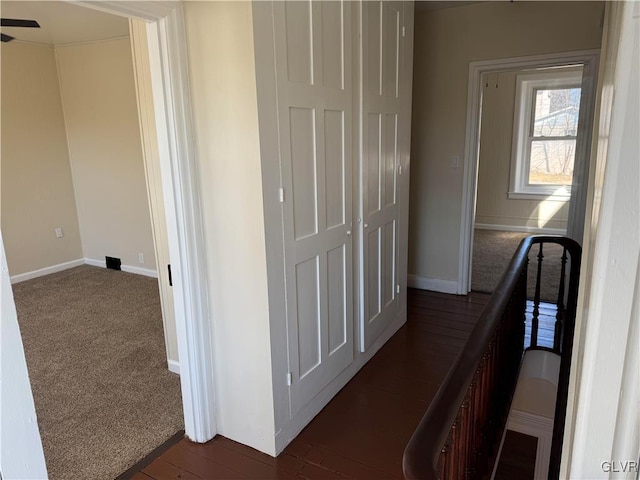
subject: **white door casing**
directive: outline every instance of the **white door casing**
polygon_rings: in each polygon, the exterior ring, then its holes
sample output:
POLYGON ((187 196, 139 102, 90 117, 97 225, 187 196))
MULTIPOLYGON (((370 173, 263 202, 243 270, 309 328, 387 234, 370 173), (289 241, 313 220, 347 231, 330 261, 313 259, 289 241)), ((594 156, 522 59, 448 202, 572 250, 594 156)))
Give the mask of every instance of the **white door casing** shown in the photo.
POLYGON ((131 18, 129 22, 139 120, 148 199, 151 219, 155 258, 158 272, 158 280, 168 369, 175 373, 179 373, 179 363, 172 287, 170 283, 169 272, 167 267, 170 263, 166 216, 164 206, 158 147, 150 70, 146 22, 131 18))
POLYGON ((353 300, 352 169, 352 117, 351 2, 273 2, 279 125, 280 129, 282 202, 284 225, 285 279, 289 355, 291 416, 295 414, 353 361, 353 300))
POLYGON ((589 168, 588 161, 591 138, 591 127, 593 123, 595 91, 599 58, 599 50, 580 51, 546 54, 470 62, 467 101, 467 108, 462 199, 461 225, 459 242, 457 294, 466 295, 471 289, 471 270, 477 187, 477 178, 480 138, 480 115, 482 99, 481 77, 486 72, 528 70, 571 65, 583 65, 581 104, 576 151, 576 164, 574 172, 568 229, 569 236, 580 240, 584 222, 587 182, 589 168))
POLYGON ((360 298, 361 328, 360 348, 363 353, 392 321, 398 311, 400 287, 398 276, 399 213, 398 175, 402 173, 402 164, 399 157, 401 145, 401 132, 409 126, 405 119, 403 98, 407 93, 403 87, 404 7, 403 2, 386 1, 362 2, 362 144, 361 167, 362 215, 360 224, 362 236, 360 271, 363 293, 360 298))
POLYGON ((185 28, 181 2, 151 1, 147 2, 106 0, 100 2, 77 0, 72 3, 113 14, 146 21, 150 68, 164 206, 167 225, 169 252, 172 261, 173 295, 185 431, 187 437, 196 442, 206 442, 216 435, 216 424, 214 398, 213 337, 207 286, 206 261, 197 159, 194 152, 194 133, 192 123, 191 100, 185 28))

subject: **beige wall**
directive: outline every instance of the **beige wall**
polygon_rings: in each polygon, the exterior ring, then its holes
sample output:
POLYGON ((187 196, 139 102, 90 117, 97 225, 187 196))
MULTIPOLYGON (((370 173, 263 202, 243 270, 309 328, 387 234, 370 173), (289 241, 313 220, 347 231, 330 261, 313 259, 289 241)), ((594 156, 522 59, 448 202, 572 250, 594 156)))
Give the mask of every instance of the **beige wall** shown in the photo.
POLYGON ((11 276, 83 258, 67 146, 64 121, 58 85, 54 51, 52 47, 11 42, 2 44, 1 112, 1 224, 11 276), (57 226, 63 228, 64 238, 57 239, 54 230, 57 226))
POLYGON ((481 133, 479 157, 476 214, 476 224, 518 227, 557 229, 566 230, 568 217, 569 203, 555 200, 547 200, 509 199, 507 194, 510 188, 510 180, 516 87, 516 76, 524 72, 494 72, 483 75, 481 133))
POLYGON ((122 258, 122 264, 155 270, 155 260, 138 120, 130 42, 127 38, 96 43, 57 47, 56 51, 70 156, 84 257, 103 261, 106 255, 122 258), (138 261, 138 253, 144 253, 144 264, 138 261))
POLYGON ((423 11, 416 14, 414 61, 411 185, 409 251, 409 272, 417 276, 452 281, 457 280, 461 211, 463 168, 450 168, 452 155, 463 157, 464 147, 467 92, 469 62, 473 61, 595 48, 600 48, 603 4, 599 2, 489 2, 434 11, 423 11))
POLYGON ((215 380, 216 406, 219 433, 265 452, 275 453, 273 403, 264 221, 254 52, 251 2, 186 2, 185 14, 196 139, 196 154, 199 159, 210 299, 214 324, 215 380))

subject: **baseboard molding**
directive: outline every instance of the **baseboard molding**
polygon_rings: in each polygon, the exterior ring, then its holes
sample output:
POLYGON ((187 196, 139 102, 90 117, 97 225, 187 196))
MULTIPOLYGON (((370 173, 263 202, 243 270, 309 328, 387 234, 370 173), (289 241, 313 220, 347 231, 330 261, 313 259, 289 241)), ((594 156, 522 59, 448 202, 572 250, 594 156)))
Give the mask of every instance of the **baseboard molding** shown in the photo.
MULTIPOLYGON (((130 273, 141 275, 153 278, 158 278, 158 274, 156 270, 147 269, 140 267, 121 264, 121 270, 125 272, 130 273)), ((106 268, 106 260, 97 260, 88 258, 84 258, 84 263, 88 265, 104 268, 106 268)))
POLYGON ((28 280, 55 273, 79 266, 85 263, 84 259, 78 259, 54 265, 33 271, 15 275, 10 277, 11 284, 19 283, 28 280))
POLYGON ((409 274, 408 277, 407 284, 410 288, 414 288, 422 290, 426 290, 450 294, 457 294, 458 283, 455 281, 451 281, 432 278, 423 277, 411 274, 409 274))
POLYGON ((179 375, 180 373, 180 363, 174 360, 168 360, 168 370, 179 375))
POLYGON ((486 230, 493 230, 514 232, 538 234, 563 235, 566 235, 566 229, 546 228, 540 228, 525 226, 516 226, 506 225, 490 224, 476 223, 474 226, 475 229, 486 230))
POLYGON ((106 261, 102 260, 97 260, 86 258, 85 257, 84 262, 84 263, 88 265, 97 267, 106 268, 106 261))
POLYGON ((153 278, 158 278, 158 274, 156 270, 147 269, 139 267, 126 265, 121 266, 122 271, 126 272, 145 276, 153 278))

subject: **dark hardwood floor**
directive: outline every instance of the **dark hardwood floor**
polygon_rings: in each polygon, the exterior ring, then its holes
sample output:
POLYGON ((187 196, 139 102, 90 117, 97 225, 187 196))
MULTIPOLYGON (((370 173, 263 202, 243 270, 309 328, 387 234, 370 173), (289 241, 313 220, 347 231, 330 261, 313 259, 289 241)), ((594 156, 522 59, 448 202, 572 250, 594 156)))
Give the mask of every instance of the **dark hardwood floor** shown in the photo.
POLYGON ((496 471, 495 480, 533 480, 535 472, 536 449, 537 449, 538 438, 509 430, 507 430, 499 464, 496 471))
POLYGON ((126 477, 138 480, 268 478, 345 479, 385 479, 402 478, 402 453, 415 428, 468 337, 488 299, 488 294, 472 293, 466 297, 414 290, 410 290, 408 296, 408 321, 280 455, 274 458, 220 436, 205 444, 196 444, 183 439, 155 458, 149 458, 137 472, 128 471, 126 477))

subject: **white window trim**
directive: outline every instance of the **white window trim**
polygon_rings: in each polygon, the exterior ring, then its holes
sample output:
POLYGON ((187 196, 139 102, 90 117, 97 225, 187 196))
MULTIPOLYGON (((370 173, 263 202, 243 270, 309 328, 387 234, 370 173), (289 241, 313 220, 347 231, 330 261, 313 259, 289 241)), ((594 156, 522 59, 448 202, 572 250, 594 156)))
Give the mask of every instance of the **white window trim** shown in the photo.
POLYGON ((540 200, 542 196, 547 200, 566 202, 570 200, 571 192, 571 186, 541 185, 532 185, 528 183, 529 171, 529 156, 530 144, 528 140, 533 114, 533 93, 535 89, 556 88, 582 88, 582 72, 575 70, 562 72, 552 70, 542 73, 517 75, 515 105, 510 187, 508 194, 508 199, 521 199, 540 200))

